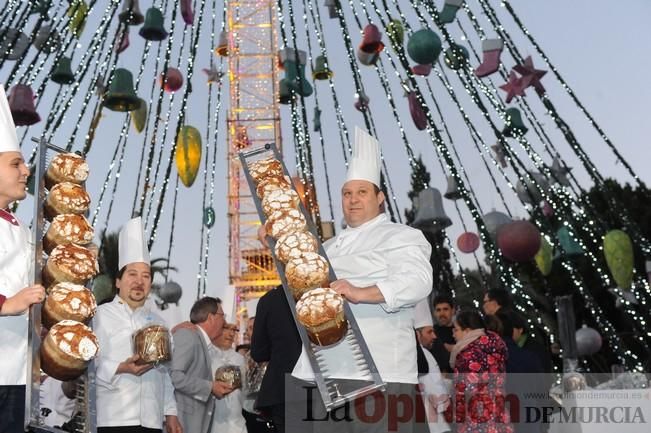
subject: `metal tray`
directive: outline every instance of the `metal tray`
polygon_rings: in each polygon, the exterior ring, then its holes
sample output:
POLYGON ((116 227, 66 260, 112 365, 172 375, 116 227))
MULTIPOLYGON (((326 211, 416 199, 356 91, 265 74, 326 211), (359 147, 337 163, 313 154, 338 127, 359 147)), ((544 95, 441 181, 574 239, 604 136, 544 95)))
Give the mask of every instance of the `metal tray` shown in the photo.
MULTIPOLYGON (((63 432, 63 430, 45 425, 40 413, 40 393, 41 377, 39 352, 41 344, 41 304, 35 304, 30 307, 29 313, 26 398, 24 424, 26 430, 41 432, 63 432)), ((33 284, 42 284, 41 275, 44 262, 42 244, 42 240, 47 222, 44 217, 43 205, 45 201, 45 186, 44 177, 47 163, 57 154, 68 152, 48 142, 44 139, 31 138, 38 143, 34 164, 34 215, 32 225, 34 251, 33 284)), ((85 373, 80 377, 76 395, 75 412, 80 411, 80 416, 76 417, 76 426, 75 431, 81 433, 96 433, 95 374, 95 363, 91 361, 85 373)))
MULTIPOLYGON (((283 286, 284 292, 294 319, 297 329, 315 375, 315 381, 327 412, 343 405, 347 402, 379 390, 383 391, 387 388, 380 376, 370 352, 348 303, 344 301, 344 313, 348 323, 348 330, 343 340, 334 346, 323 347, 313 344, 310 340, 304 327, 298 320, 295 309, 295 300, 287 284, 283 264, 275 256, 275 240, 268 235, 267 239, 283 286), (364 379, 358 386, 351 387, 350 381, 329 377, 329 373, 336 370, 337 366, 327 360, 325 355, 336 347, 347 359, 338 358, 338 363, 344 363, 353 364, 364 379)), ((266 217, 262 209, 261 202, 255 193, 255 183, 249 174, 249 163, 272 156, 281 162, 284 174, 289 176, 288 171, 274 143, 269 143, 257 149, 239 152, 239 157, 257 210, 262 224, 266 223, 266 217)), ((305 217, 308 224, 308 229, 318 240, 319 236, 315 226, 303 204, 299 202, 300 210, 305 217)), ((337 278, 319 239, 318 253, 328 261, 330 281, 335 281, 337 278)))

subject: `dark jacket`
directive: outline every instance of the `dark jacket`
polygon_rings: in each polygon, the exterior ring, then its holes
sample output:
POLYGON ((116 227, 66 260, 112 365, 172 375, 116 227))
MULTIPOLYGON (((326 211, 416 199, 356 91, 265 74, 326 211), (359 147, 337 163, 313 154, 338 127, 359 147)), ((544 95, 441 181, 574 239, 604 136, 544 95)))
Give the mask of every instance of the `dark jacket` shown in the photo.
POLYGON ((434 330, 437 338, 434 341, 431 349, 430 350, 440 368, 441 372, 450 373, 453 371, 449 363, 450 357, 450 352, 446 349, 444 344, 450 344, 454 345, 456 342, 452 334, 453 327, 449 326, 434 325, 434 330))

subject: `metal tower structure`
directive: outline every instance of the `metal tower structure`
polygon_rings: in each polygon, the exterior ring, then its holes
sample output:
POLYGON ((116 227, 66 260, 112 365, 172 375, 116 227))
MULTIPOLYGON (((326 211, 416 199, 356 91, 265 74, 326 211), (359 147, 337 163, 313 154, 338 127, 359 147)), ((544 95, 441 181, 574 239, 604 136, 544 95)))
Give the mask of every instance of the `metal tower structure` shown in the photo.
POLYGON ((281 149, 281 137, 278 92, 277 32, 275 2, 267 0, 229 0, 227 8, 228 51, 230 96, 230 105, 228 115, 228 167, 229 269, 229 282, 235 289, 235 312, 239 311, 239 306, 244 300, 258 297, 270 288, 280 284, 270 251, 262 246, 257 239, 257 231, 260 224, 254 203, 237 156, 238 152, 244 148, 257 147, 273 141, 281 149))

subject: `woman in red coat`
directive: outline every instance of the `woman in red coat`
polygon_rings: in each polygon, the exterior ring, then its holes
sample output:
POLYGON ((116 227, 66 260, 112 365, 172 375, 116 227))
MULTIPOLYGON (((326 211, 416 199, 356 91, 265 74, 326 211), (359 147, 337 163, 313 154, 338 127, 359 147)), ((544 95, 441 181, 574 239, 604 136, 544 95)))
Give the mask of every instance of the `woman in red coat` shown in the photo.
POLYGON ((455 315, 453 332, 456 342, 451 354, 450 363, 454 371, 455 399, 454 408, 458 433, 513 433, 513 428, 509 421, 509 416, 505 407, 505 365, 508 354, 505 344, 498 335, 484 329, 484 323, 479 313, 472 311, 465 311, 455 315))

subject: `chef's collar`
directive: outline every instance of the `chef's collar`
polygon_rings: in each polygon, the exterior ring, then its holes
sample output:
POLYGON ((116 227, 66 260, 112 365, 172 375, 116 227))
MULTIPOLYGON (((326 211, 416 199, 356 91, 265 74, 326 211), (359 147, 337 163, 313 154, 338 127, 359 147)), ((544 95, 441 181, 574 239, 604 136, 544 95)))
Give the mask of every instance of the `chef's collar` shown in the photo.
POLYGON ((340 233, 344 234, 348 234, 357 232, 365 230, 370 227, 378 224, 387 220, 387 216, 386 213, 380 213, 379 215, 368 221, 356 227, 347 227, 340 233))
POLYGON ((0 209, 0 218, 4 220, 5 220, 13 225, 17 226, 19 225, 18 221, 14 215, 7 210, 3 209, 0 209))

